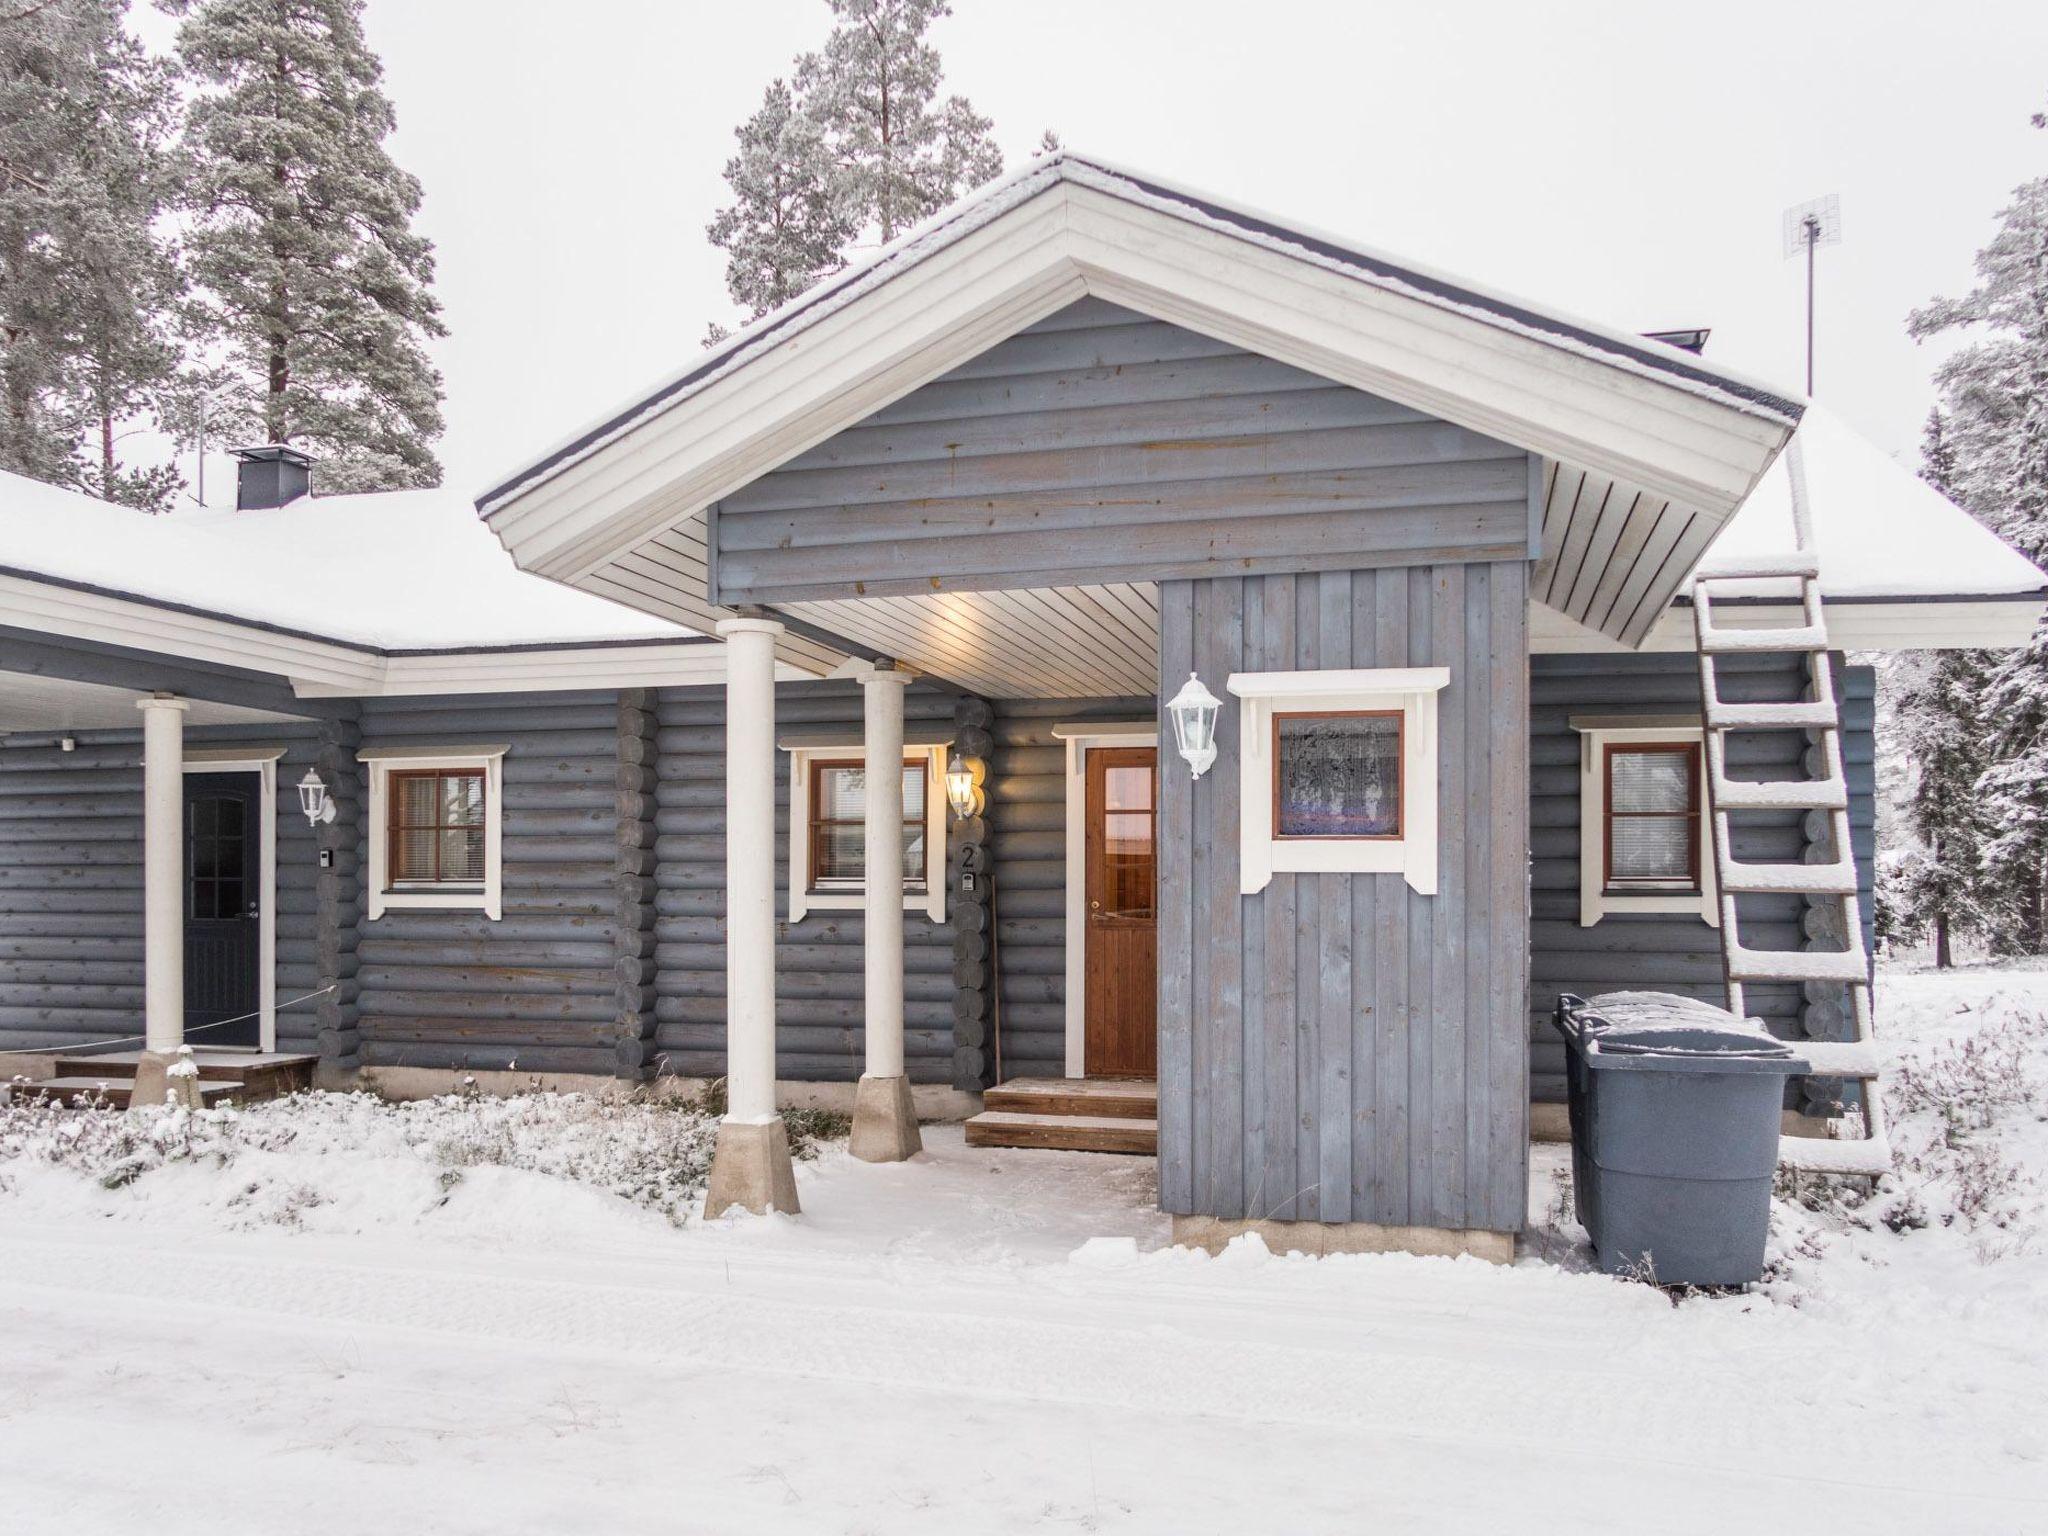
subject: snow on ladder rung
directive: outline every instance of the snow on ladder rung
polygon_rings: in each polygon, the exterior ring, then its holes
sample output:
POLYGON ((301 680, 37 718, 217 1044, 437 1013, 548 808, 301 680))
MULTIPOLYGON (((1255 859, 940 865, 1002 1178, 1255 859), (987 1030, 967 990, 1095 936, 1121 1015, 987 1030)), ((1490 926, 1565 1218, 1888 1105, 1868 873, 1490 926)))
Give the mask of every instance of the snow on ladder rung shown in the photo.
POLYGON ((1868 961, 1860 949, 1845 951, 1793 951, 1755 950, 1731 944, 1727 954, 1727 971, 1731 979, 1743 982, 1860 982, 1868 980, 1868 961))
POLYGON ((1826 701, 1775 702, 1733 702, 1711 699, 1707 702, 1707 722, 1710 727, 1720 729, 1837 728, 1839 721, 1834 705, 1826 701))
POLYGON ((1715 804, 1722 809, 1808 810, 1846 808, 1848 800, 1844 782, 1834 778, 1804 781, 1742 781, 1716 777, 1713 787, 1715 804))
POLYGON ((1700 648, 1708 654, 1779 652, 1823 650, 1827 648, 1828 638, 1825 629, 1819 626, 1804 626, 1773 628, 1728 628, 1713 626, 1701 628, 1698 636, 1700 648))
POLYGON ((1779 578, 1817 578, 1819 574, 1818 558, 1809 551, 1777 555, 1736 556, 1703 562, 1695 571, 1695 581, 1725 581, 1779 578))
POLYGON ((1880 1075, 1880 1063, 1876 1047, 1871 1041, 1790 1041, 1791 1049, 1808 1061, 1812 1069, 1810 1076, 1875 1081, 1880 1075))
POLYGON ((1834 1140, 1811 1137, 1784 1136, 1779 1139, 1779 1167, 1792 1171, 1877 1177, 1893 1172, 1890 1148, 1887 1139, 1834 1140))
POLYGON ((1718 874, 1723 889, 1747 893, 1826 895, 1852 895, 1858 892, 1857 871, 1851 862, 1754 864, 1730 860, 1718 874))

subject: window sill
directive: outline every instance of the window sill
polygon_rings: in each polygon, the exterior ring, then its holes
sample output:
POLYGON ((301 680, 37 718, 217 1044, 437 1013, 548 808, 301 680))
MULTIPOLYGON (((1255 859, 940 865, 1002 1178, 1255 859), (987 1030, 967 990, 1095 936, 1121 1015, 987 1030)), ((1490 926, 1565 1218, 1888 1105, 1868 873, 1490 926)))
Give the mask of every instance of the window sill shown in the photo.
POLYGON ((382 911, 415 910, 481 911, 494 918, 500 916, 491 895, 485 890, 433 890, 404 889, 381 892, 379 904, 382 911))
MULTIPOLYGON (((815 891, 802 893, 800 910, 792 914, 791 921, 801 921, 802 914, 812 911, 857 911, 865 908, 865 892, 843 890, 815 891)), ((905 912, 926 912, 935 923, 943 921, 943 904, 933 891, 906 892, 902 901, 905 912)))

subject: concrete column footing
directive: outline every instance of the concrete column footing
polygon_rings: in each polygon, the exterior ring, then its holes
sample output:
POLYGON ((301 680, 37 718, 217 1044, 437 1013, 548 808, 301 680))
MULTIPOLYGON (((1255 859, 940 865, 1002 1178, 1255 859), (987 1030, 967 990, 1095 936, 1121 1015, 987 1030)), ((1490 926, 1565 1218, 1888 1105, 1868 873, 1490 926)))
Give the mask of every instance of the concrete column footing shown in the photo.
POLYGON ((1179 1215, 1173 1216, 1173 1243, 1219 1254, 1234 1238, 1256 1232, 1273 1252, 1320 1256, 1332 1254, 1394 1253, 1448 1257, 1467 1255, 1497 1264, 1510 1264, 1514 1254, 1514 1237, 1510 1233, 1481 1230, 1388 1225, 1366 1222, 1322 1222, 1179 1215))
POLYGON ((923 1150, 910 1085, 906 1076, 878 1077, 863 1075, 857 1085, 849 1150, 856 1158, 873 1163, 903 1161, 923 1150))
POLYGON ((708 1220, 736 1208, 761 1216, 773 1210, 796 1215, 800 1210, 785 1126, 779 1118, 764 1122, 736 1122, 729 1119, 720 1121, 703 1214, 708 1220))

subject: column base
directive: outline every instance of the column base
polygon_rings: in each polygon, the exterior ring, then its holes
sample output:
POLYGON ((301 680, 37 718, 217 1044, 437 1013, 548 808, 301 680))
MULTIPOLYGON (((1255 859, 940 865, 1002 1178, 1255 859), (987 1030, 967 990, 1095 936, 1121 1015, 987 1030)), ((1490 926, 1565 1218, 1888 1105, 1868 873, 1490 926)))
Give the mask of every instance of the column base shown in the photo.
POLYGON ((1236 1237, 1255 1231, 1274 1253, 1298 1252, 1312 1256, 1345 1253, 1397 1253, 1449 1257, 1468 1255, 1496 1264, 1512 1263, 1514 1251, 1513 1234, 1475 1229, 1467 1230, 1357 1222, 1326 1222, 1174 1215, 1172 1233, 1174 1244, 1219 1253, 1236 1237))
POLYGON ((757 1216, 773 1211, 796 1215, 800 1210, 785 1127, 780 1117, 768 1122, 737 1122, 727 1119, 720 1122, 703 1215, 708 1220, 737 1207, 757 1216))
POLYGON ((873 1163, 905 1160, 923 1150, 910 1086, 906 1076, 874 1077, 863 1075, 858 1082, 849 1148, 854 1157, 873 1163))
POLYGON ((195 1111, 202 1107, 200 1080, 192 1064, 189 1047, 181 1047, 176 1053, 144 1051, 140 1054, 128 1103, 130 1110, 177 1103, 195 1111))

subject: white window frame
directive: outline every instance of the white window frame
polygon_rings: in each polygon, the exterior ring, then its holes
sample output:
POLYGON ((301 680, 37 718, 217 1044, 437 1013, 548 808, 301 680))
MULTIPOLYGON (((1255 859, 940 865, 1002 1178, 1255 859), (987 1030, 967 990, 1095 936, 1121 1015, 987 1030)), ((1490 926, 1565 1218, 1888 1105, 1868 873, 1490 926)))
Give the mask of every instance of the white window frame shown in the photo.
POLYGON ((1438 888, 1438 784, 1437 695, 1451 681, 1448 667, 1235 673, 1226 680, 1227 691, 1240 698, 1241 893, 1263 891, 1275 873, 1399 873, 1418 894, 1435 895, 1438 888), (1303 839, 1275 837, 1272 822, 1272 720, 1276 713, 1397 711, 1402 715, 1404 804, 1400 837, 1303 839))
MULTIPOLYGON (((810 744, 789 747, 789 807, 787 920, 795 924, 812 911, 861 910, 866 900, 864 887, 822 892, 809 890, 811 780, 815 764, 865 756, 864 746, 852 741, 840 745, 810 744)), ((947 881, 946 840, 949 811, 944 782, 945 744, 906 743, 903 752, 906 763, 922 757, 925 763, 925 811, 929 874, 924 891, 904 891, 903 905, 906 912, 922 912, 935 924, 945 922, 947 881)))
POLYGON ((1571 717, 1569 724, 1580 736, 1580 927, 1592 927, 1608 915, 1633 913, 1698 916, 1711 927, 1719 927, 1718 889, 1712 845, 1703 728, 1699 715, 1571 717), (1606 760, 1608 746, 1684 744, 1699 746, 1699 850, 1700 888, 1698 892, 1608 891, 1605 880, 1606 760))
POLYGON ((368 768, 366 909, 372 922, 391 910, 480 911, 493 922, 502 918, 503 814, 503 762, 507 744, 486 745, 365 747, 356 756, 368 768), (484 875, 480 889, 390 889, 388 865, 389 782, 392 772, 419 770, 481 771, 485 778, 484 875))

